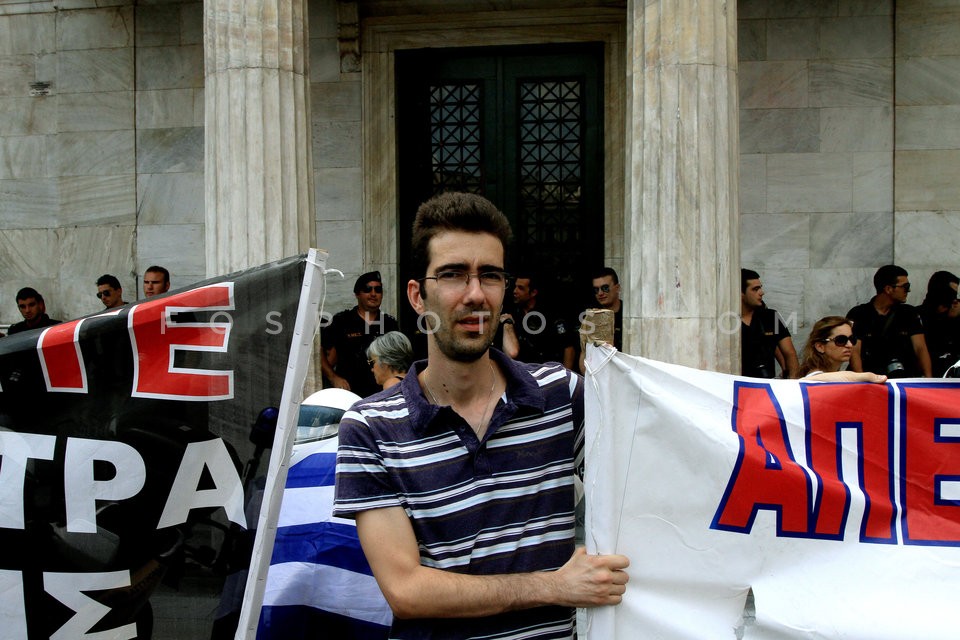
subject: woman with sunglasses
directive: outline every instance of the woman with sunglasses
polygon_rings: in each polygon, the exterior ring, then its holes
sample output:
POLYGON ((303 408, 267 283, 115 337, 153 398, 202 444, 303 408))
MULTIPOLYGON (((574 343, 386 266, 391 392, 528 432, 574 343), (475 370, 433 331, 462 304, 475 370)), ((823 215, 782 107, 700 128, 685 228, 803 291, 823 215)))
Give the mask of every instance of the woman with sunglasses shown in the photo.
POLYGON ((815 323, 803 351, 800 369, 800 377, 805 377, 823 373, 839 372, 844 364, 849 362, 853 346, 856 344, 857 338, 853 337, 852 322, 845 317, 837 316, 829 316, 821 319, 815 323))

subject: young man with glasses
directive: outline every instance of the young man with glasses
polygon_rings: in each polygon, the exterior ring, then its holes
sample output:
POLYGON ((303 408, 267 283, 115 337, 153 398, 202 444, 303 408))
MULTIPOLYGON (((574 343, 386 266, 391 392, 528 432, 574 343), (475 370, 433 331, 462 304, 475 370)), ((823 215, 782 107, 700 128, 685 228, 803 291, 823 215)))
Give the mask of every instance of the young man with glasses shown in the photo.
POLYGON ((98 289, 96 296, 103 304, 106 310, 120 307, 127 304, 123 299, 122 288, 118 279, 114 276, 110 274, 103 274, 96 282, 98 289))
POLYGON ((366 350, 377 337, 400 329, 397 320, 380 309, 383 298, 383 287, 381 275, 378 271, 364 273, 356 279, 353 291, 358 305, 334 315, 329 324, 322 329, 321 338, 322 349, 321 366, 323 374, 332 386, 352 391, 363 398, 381 390, 367 362, 366 350))
POLYGON ((877 270, 873 279, 876 295, 868 302, 854 307, 846 315, 853 323, 853 331, 860 341, 853 349, 850 361, 850 369, 854 371, 869 371, 892 378, 913 377, 932 377, 931 359, 926 344, 922 322, 916 308, 905 303, 911 287, 906 270, 896 265, 886 265, 877 270))
POLYGON ((415 267, 420 277, 407 282, 408 299, 426 326, 428 360, 417 362, 402 382, 382 394, 357 403, 341 420, 334 515, 355 518, 363 551, 395 616, 390 638, 427 638, 508 637, 516 639, 571 638, 575 633, 575 607, 618 604, 625 590, 627 558, 618 555, 590 556, 575 548, 574 476, 583 458, 583 379, 559 365, 532 365, 514 361, 491 347, 509 281, 503 264, 510 231, 506 218, 488 201, 476 195, 447 193, 427 201, 417 212, 413 235, 415 267))
POLYGON ((621 288, 617 272, 609 267, 603 267, 594 273, 592 277, 592 289, 599 308, 614 311, 614 345, 617 349, 622 351, 622 302, 620 298, 621 288))

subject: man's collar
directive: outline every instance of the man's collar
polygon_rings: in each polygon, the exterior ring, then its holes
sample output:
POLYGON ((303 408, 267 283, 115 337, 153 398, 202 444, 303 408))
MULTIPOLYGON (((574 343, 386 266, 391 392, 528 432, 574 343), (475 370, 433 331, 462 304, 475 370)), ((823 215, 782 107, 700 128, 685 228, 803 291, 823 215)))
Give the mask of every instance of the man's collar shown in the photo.
MULTIPOLYGON (((518 408, 524 408, 533 413, 542 413, 546 404, 542 391, 527 369, 498 350, 491 348, 489 351, 491 359, 499 366, 506 379, 506 397, 508 402, 518 408)), ((426 359, 414 363, 400 385, 414 430, 420 432, 425 431, 441 411, 440 407, 429 402, 419 381, 419 374, 429 365, 426 359)))

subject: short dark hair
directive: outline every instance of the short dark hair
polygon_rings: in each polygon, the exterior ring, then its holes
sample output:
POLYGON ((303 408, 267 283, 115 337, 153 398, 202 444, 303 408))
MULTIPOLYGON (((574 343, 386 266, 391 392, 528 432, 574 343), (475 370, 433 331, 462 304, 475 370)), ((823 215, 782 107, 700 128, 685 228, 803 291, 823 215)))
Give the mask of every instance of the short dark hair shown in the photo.
POLYGON ((529 281, 529 290, 535 290, 539 292, 539 277, 537 273, 530 269, 519 269, 512 277, 514 283, 520 279, 525 279, 529 281))
POLYGON ((591 280, 595 279, 602 278, 609 276, 612 277, 614 284, 619 284, 619 278, 617 272, 613 268, 609 267, 602 267, 594 271, 591 276, 591 280))
POLYGON ((156 265, 152 265, 145 270, 144 273, 151 272, 161 273, 164 277, 165 283, 170 284, 170 275, 169 271, 165 268, 161 266, 156 265))
POLYGON ((45 303, 42 295, 32 287, 24 287, 18 291, 15 297, 16 301, 27 300, 31 298, 35 299, 39 303, 45 303))
POLYGON ((457 231, 481 233, 488 233, 498 238, 503 246, 505 253, 512 236, 509 222, 506 217, 494 204, 484 197, 471 193, 445 192, 429 199, 419 207, 413 226, 412 245, 413 266, 417 277, 425 275, 430 262, 429 243, 437 235, 445 231, 457 231))
POLYGON ((899 277, 904 277, 908 276, 908 272, 904 268, 892 264, 881 266, 874 275, 873 281, 875 289, 878 294, 882 292, 886 286, 895 286, 899 277))
POLYGON ((114 289, 118 290, 122 288, 118 279, 114 276, 110 274, 105 274, 97 278, 96 285, 99 286, 107 285, 114 289))
POLYGON ((741 293, 745 293, 747 286, 748 280, 760 279, 760 275, 756 271, 749 269, 741 268, 741 293))

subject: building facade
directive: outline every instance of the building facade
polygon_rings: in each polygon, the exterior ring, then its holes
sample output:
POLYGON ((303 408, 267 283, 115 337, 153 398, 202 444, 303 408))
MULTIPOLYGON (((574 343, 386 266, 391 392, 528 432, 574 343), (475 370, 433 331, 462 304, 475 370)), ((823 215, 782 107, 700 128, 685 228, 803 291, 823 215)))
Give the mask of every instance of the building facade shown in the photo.
POLYGON ((139 297, 140 276, 151 263, 169 267, 176 287, 318 246, 345 278, 328 277, 330 311, 352 305, 351 285, 356 274, 378 268, 387 280, 385 309, 402 316, 406 242, 413 207, 433 188, 469 188, 492 194, 519 230, 514 262, 534 261, 556 273, 561 295, 600 263, 617 268, 624 286, 626 352, 726 372, 738 367, 737 279, 740 265, 760 271, 771 303, 791 322, 800 343, 816 318, 844 311, 872 295, 871 276, 878 266, 894 261, 910 270, 917 304, 933 270, 960 270, 952 245, 960 223, 960 2, 940 0, 823 0, 714 2, 603 0, 445 0, 129 2, 0 0, 0 306, 0 323, 18 321, 14 292, 31 285, 46 296, 51 317, 73 318, 100 310, 94 282, 104 272, 119 276, 128 301, 139 297), (476 113, 471 104, 497 105, 476 113))

